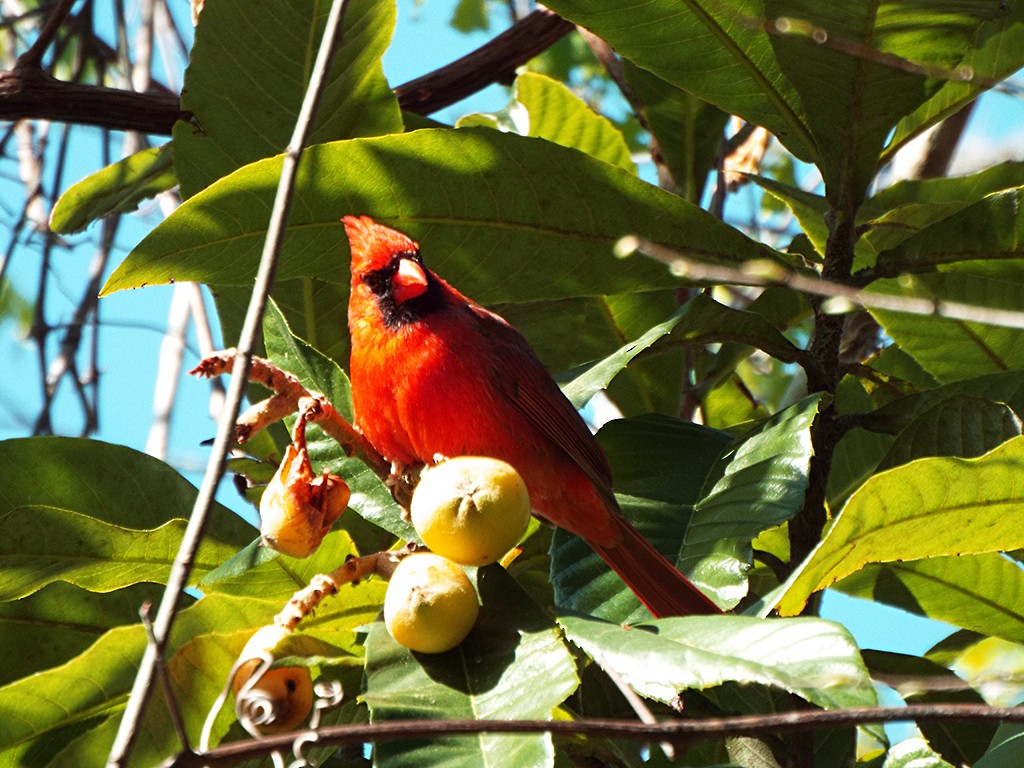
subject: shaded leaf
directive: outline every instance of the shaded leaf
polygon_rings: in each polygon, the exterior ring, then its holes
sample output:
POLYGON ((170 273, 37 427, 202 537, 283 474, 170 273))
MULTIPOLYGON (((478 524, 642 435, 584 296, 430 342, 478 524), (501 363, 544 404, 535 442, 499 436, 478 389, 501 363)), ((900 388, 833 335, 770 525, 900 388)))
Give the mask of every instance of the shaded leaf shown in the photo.
POLYGON ((704 689, 730 682, 766 685, 788 691, 824 708, 874 705, 877 698, 853 640, 842 626, 814 618, 764 620, 739 616, 683 617, 655 620, 627 627, 575 614, 558 618, 569 639, 602 665, 614 668, 637 693, 667 704, 674 702, 679 692, 687 688, 704 689))
POLYGON ((656 138, 658 150, 671 173, 677 194, 693 203, 699 204, 721 143, 729 116, 724 111, 624 59, 623 68, 627 82, 639 94, 647 127, 656 138))
MULTIPOLYGON (((107 592, 142 581, 165 582, 196 495, 196 489, 163 462, 127 448, 86 439, 42 437, 0 441, 0 596, 4 601, 20 598, 56 581, 67 581, 94 591, 107 592)), ((194 566, 197 579, 253 538, 254 530, 226 508, 215 504, 194 566)))
POLYGON ((877 267, 884 274, 895 274, 902 271, 923 271, 933 269, 939 265, 962 261, 1024 258, 1024 215, 1021 211, 1024 186, 993 193, 921 229, 891 249, 883 252, 878 256, 877 267))
POLYGON ((942 555, 975 554, 1013 549, 1024 546, 1024 530, 1014 512, 1024 499, 1024 488, 1019 481, 1024 460, 1024 439, 1018 437, 977 459, 935 458, 921 459, 872 477, 853 495, 827 531, 821 544, 804 564, 778 606, 783 615, 798 613, 810 595, 853 573, 869 563, 914 560, 942 555))
POLYGON ((60 196, 50 216, 50 229, 61 234, 72 234, 82 230, 90 223, 107 215, 133 211, 144 201, 174 187, 177 183, 172 157, 171 143, 143 150, 94 173, 70 187, 60 196))
POLYGON ((828 4, 807 0, 765 0, 763 12, 780 33, 770 37, 779 67, 807 107, 806 123, 817 149, 827 197, 836 208, 860 203, 877 169, 882 149, 895 123, 912 112, 944 84, 943 73, 951 72, 968 48, 979 15, 989 16, 989 10, 967 5, 952 6, 940 0, 917 3, 909 12, 916 23, 908 21, 908 9, 904 0, 858 1, 828 4))
MULTIPOLYGON (((922 316, 880 310, 871 312, 889 336, 924 369, 943 384, 984 374, 999 373, 1024 368, 1024 344, 1019 330, 940 317, 922 316)), ((884 280, 873 283, 870 289, 892 295, 915 295, 938 301, 957 302, 983 308, 1019 310, 1021 292, 1024 288, 1024 273, 1015 262, 969 262, 970 272, 950 267, 940 273, 917 275, 905 280, 884 280)))
POLYGON ((39 671, 62 664, 85 650, 105 632, 113 627, 138 622, 140 606, 145 602, 157 603, 163 590, 162 585, 138 584, 106 594, 96 594, 65 583, 56 582, 20 600, 0 603, 0 634, 5 640, 0 646, 0 686, 39 671))
MULTIPOLYGON (((382 622, 374 623, 367 638, 366 688, 362 699, 369 705, 372 723, 406 718, 549 719, 553 711, 578 685, 573 659, 551 620, 521 591, 499 565, 477 570, 477 582, 483 605, 476 627, 459 647, 445 654, 416 654, 392 641, 382 622)), ((452 766, 540 766, 553 764, 554 751, 550 736, 519 736, 483 734, 476 736, 440 736, 429 740, 384 742, 377 747, 376 761, 389 766, 418 766, 443 763, 452 766)))
MULTIPOLYGON (((525 301, 648 290, 678 284, 661 265, 637 258, 625 264, 611 256, 612 246, 622 235, 639 230, 644 237, 703 259, 730 261, 769 257, 773 253, 703 211, 602 162, 556 145, 480 128, 456 130, 432 130, 319 145, 308 149, 298 174, 292 215, 279 262, 278 278, 284 280, 305 276, 346 284, 344 231, 337 218, 346 213, 367 213, 421 241, 429 266, 480 302, 525 301)), ((280 163, 278 158, 254 163, 188 201, 144 239, 108 280, 104 293, 145 284, 188 279, 222 285, 246 285, 252 279, 263 242, 280 163)))
MULTIPOLYGON (((203 9, 202 24, 198 25, 182 92, 182 109, 193 112, 195 124, 179 121, 173 131, 175 162, 183 197, 191 197, 212 182, 253 161, 279 154, 291 136, 330 6, 293 0, 283 4, 274 0, 220 0, 203 9)), ((395 20, 395 6, 370 0, 355 0, 347 4, 341 43, 337 49, 309 137, 309 144, 403 130, 397 100, 384 79, 380 58, 389 44, 395 20)))
POLYGON ((683 305, 668 320, 653 327, 637 340, 626 345, 573 380, 565 389, 565 393, 577 407, 582 407, 596 393, 607 386, 610 380, 639 354, 663 341, 690 344, 705 344, 726 341, 738 342, 762 349, 778 359, 794 362, 800 355, 800 351, 766 320, 756 313, 733 309, 716 301, 706 294, 699 293, 683 305))
POLYGON ((1014 2, 998 2, 987 4, 972 4, 971 11, 979 15, 971 30, 971 42, 955 66, 947 70, 943 86, 913 113, 902 119, 890 139, 883 160, 888 161, 897 150, 913 137, 974 99, 978 95, 1024 66, 1024 7, 1014 2))
POLYGON ((1014 768, 1019 765, 1024 758, 1024 726, 1018 725, 1003 724, 998 729, 990 748, 975 765, 975 768, 1014 768))
POLYGON ((748 0, 726 4, 696 0, 682 4, 668 0, 658 0, 630 7, 628 14, 622 14, 622 6, 614 0, 554 0, 548 5, 562 16, 587 28, 608 42, 621 56, 664 80, 750 122, 767 127, 790 151, 807 162, 817 158, 814 141, 809 131, 807 114, 792 83, 784 76, 766 28, 763 2, 748 0))

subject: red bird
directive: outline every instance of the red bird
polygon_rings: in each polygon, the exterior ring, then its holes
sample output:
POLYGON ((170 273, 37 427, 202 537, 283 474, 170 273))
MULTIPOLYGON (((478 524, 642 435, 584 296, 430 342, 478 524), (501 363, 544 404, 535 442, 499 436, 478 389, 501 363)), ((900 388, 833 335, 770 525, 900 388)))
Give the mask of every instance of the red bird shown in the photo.
POLYGON ((347 216, 343 219, 351 248, 351 290, 348 315, 351 338, 350 379, 355 411, 361 431, 382 456, 398 465, 432 464, 437 456, 484 455, 506 460, 520 472, 526 483, 535 513, 586 540, 656 616, 721 613, 715 604, 653 548, 621 513, 613 494, 610 466, 598 443, 520 333, 500 317, 469 299, 423 265, 418 244, 403 234, 364 217, 347 216))

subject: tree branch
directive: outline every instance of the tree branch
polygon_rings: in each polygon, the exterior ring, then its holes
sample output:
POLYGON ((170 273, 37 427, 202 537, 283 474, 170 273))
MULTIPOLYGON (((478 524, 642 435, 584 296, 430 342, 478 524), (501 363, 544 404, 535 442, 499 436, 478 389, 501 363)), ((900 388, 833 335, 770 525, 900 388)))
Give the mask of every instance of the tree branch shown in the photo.
MULTIPOLYGON (((158 91, 142 93, 100 86, 69 83, 55 79, 33 66, 17 66, 12 70, 0 72, 0 120, 43 119, 69 123, 101 126, 116 130, 133 130, 156 135, 170 135, 176 120, 192 120, 192 114, 181 110, 177 95, 158 91)), ((571 31, 574 26, 547 9, 538 9, 506 31, 471 53, 435 71, 397 87, 395 91, 402 109, 422 115, 427 115, 455 103, 493 83, 510 81, 517 67, 548 48, 571 31)))
POLYGON ((226 766, 275 751, 289 751, 300 737, 306 745, 343 744, 425 738, 461 734, 500 733, 548 733, 565 736, 584 735, 641 741, 661 740, 687 744, 733 736, 756 735, 772 732, 795 732, 858 726, 872 723, 922 721, 968 722, 1024 722, 1024 708, 997 708, 982 704, 910 704, 905 707, 871 707, 823 711, 817 710, 704 719, 683 719, 652 724, 606 719, 580 719, 573 721, 455 720, 411 720, 335 726, 226 744, 202 754, 183 752, 163 763, 162 768, 198 768, 202 766, 226 766))

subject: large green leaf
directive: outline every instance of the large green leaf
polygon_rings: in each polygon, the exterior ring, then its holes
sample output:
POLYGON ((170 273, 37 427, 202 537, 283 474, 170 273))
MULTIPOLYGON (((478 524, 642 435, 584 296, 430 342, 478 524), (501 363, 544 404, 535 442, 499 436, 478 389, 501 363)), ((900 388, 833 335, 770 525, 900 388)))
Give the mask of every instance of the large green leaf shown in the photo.
MULTIPOLYGON (((900 266, 901 244, 916 233, 947 218, 993 193, 1019 186, 1024 182, 1024 163, 1006 162, 967 176, 922 180, 903 180, 883 190, 867 200, 858 213, 858 223, 866 229, 857 245, 859 250, 868 249, 873 257, 884 251, 896 251, 886 257, 893 266, 900 266)), ((939 240, 932 240, 939 253, 949 250, 939 240)), ((924 256, 921 244, 911 249, 910 255, 924 256)), ((862 266, 874 266, 875 258, 869 258, 862 266)), ((936 260, 936 256, 925 256, 922 263, 936 260)))
POLYGON ((51 214, 50 226, 53 231, 62 234, 73 234, 85 228, 90 223, 109 214, 134 211, 142 201, 170 189, 177 184, 171 153, 171 144, 167 143, 159 147, 142 150, 83 179, 65 191, 55 205, 51 214))
POLYGON ((587 28, 610 43, 620 55, 662 79, 752 123, 765 126, 802 160, 812 161, 818 158, 814 141, 809 130, 807 112, 791 82, 784 76, 768 33, 763 0, 740 0, 726 4, 710 0, 657 0, 625 8, 615 0, 553 0, 548 6, 564 17, 587 28))
POLYGON ((923 738, 913 737, 893 745, 889 750, 882 768, 954 768, 944 760, 933 750, 923 738))
POLYGON ((990 748, 975 765, 975 768, 1016 768, 1024 759, 1024 726, 1004 724, 1000 726, 994 738, 990 748))
POLYGON ((694 617, 660 619, 626 627, 586 616, 568 615, 559 618, 568 638, 601 665, 612 668, 639 694, 667 704, 673 703, 682 689, 705 689, 728 682, 771 686, 787 690, 824 709, 872 705, 877 702, 873 688, 854 641, 843 627, 820 619, 760 619, 736 616, 694 617))
MULTIPOLYGON (((1019 330, 942 317, 913 315, 885 310, 871 310, 889 336, 939 382, 948 383, 970 377, 1024 369, 1024 348, 1019 330)), ((906 280, 881 280, 871 284, 871 290, 893 295, 914 295, 936 301, 954 302, 984 308, 1019 310, 1024 281, 1023 261, 977 261, 947 266, 943 272, 913 276, 906 280)))
POLYGON ((981 554, 940 557, 892 563, 881 566, 870 565, 842 580, 835 588, 853 595, 886 603, 967 629, 1020 642, 1024 640, 1024 570, 998 552, 981 554))
MULTIPOLYGON (((280 153, 291 136, 329 10, 329 4, 270 0, 220 0, 205 7, 197 29, 182 93, 182 108, 194 114, 194 123, 180 122, 174 127, 174 160, 183 196, 190 197, 219 178, 244 165, 280 153)), ((397 101, 383 75, 380 58, 389 43, 395 20, 395 6, 370 0, 354 0, 347 4, 342 41, 332 63, 309 143, 402 131, 402 123, 397 101)))
POLYGON ((938 0, 925 0, 908 9, 905 0, 847 0, 841 3, 821 3, 814 0, 764 0, 765 18, 773 21, 779 32, 770 38, 780 67, 806 107, 807 125, 820 156, 827 197, 834 206, 845 208, 861 201, 876 172, 882 149, 894 125, 936 92, 969 47, 979 13, 988 16, 991 11, 938 0))
POLYGON ((0 604, 0 677, 0 686, 20 678, 63 663, 82 652, 105 632, 113 627, 138 622, 140 606, 145 602, 158 603, 163 589, 162 585, 140 584, 104 594, 98 594, 58 581, 25 598, 0 604))
MULTIPOLYGON (((672 563, 678 560, 691 514, 706 476, 730 441, 728 434, 669 417, 652 415, 609 422, 597 435, 613 469, 618 502, 635 527, 672 563)), ((642 621, 651 616, 633 594, 583 540, 564 531, 556 530, 551 547, 551 579, 557 605, 620 622, 642 621)))
POLYGON ((995 448, 1007 440, 1021 434, 1020 419, 1009 406, 1001 402, 989 391, 980 396, 955 393, 948 391, 957 385, 940 388, 947 397, 923 399, 917 396, 902 398, 869 416, 865 422, 876 432, 856 429, 844 436, 837 447, 829 480, 829 503, 834 508, 839 508, 843 500, 876 471, 895 467, 916 459, 934 456, 977 457, 995 448), (931 407, 920 408, 925 402, 932 403, 931 407))
MULTIPOLYGON (((370 214, 422 241, 428 265, 469 295, 482 302, 525 301, 648 290, 678 284, 662 266, 642 260, 620 261, 612 257, 612 245, 631 231, 699 258, 730 262, 769 256, 773 253, 703 211, 610 165, 554 144, 481 128, 456 130, 434 129, 372 139, 357 139, 311 147, 305 155, 297 179, 293 209, 278 268, 278 278, 316 277, 346 285, 344 233, 337 217, 350 213, 370 214)), ((103 292, 186 279, 225 285, 246 285, 253 279, 263 241, 281 159, 276 158, 251 164, 191 199, 147 236, 110 278, 103 292)))
MULTIPOLYGON (((366 644, 366 686, 363 698, 369 706, 373 722, 410 718, 547 719, 578 685, 574 662, 555 625, 498 565, 477 570, 477 582, 483 605, 476 627, 459 647, 445 654, 416 654, 393 642, 381 621, 371 627, 366 644)), ((481 735, 465 737, 438 737, 430 740, 385 742, 376 748, 376 764, 392 767, 432 765, 463 766, 552 766, 554 752, 550 736, 481 735)))
MULTIPOLYGON (((0 441, 0 599, 18 599, 56 581, 66 581, 93 591, 106 592, 144 581, 165 582, 196 495, 196 489, 164 463, 131 449, 84 439, 45 437, 0 441)), ((200 577, 253 538, 254 530, 226 508, 216 504, 194 565, 196 577, 200 577)))
POLYGON ((720 604, 733 607, 747 594, 747 572, 751 565, 751 542, 760 532, 789 520, 802 508, 807 487, 810 461, 812 455, 811 428, 818 411, 821 395, 806 398, 775 416, 737 444, 721 461, 724 471, 707 493, 697 504, 685 537, 685 547, 676 561, 696 583, 714 594, 720 604))
POLYGON ((926 271, 951 262, 977 260, 1024 259, 1024 214, 1021 209, 1024 198, 1024 188, 1019 186, 990 194, 979 201, 965 207, 922 229, 878 256, 877 267, 884 274, 896 274, 902 271, 926 271))
POLYGON ((872 477, 854 494, 828 530, 820 546, 812 553, 788 588, 778 607, 784 615, 799 613, 810 595, 872 563, 914 560, 941 555, 973 554, 1004 551, 1024 547, 1024 526, 1020 526, 1016 511, 1024 500, 1024 486, 1020 481, 1024 459, 1024 438, 1016 438, 977 459, 936 458, 922 459, 872 477))
MULTIPOLYGON (((61 751, 57 765, 98 765, 104 761, 134 679, 146 640, 141 625, 112 628, 80 655, 61 666, 50 669, 0 688, 0 710, 6 714, 0 721, 0 762, 17 765, 19 757, 35 751, 34 764, 42 764, 61 751), (89 740, 99 717, 108 724, 101 730, 100 744, 89 740)), ((211 639, 205 659, 188 659, 175 656, 170 659, 172 678, 177 684, 178 701, 188 722, 193 743, 198 743, 198 726, 224 681, 229 667, 253 628, 268 622, 280 606, 254 597, 238 598, 211 595, 180 613, 171 634, 170 647, 175 652, 204 633, 211 639)), ((153 765, 180 749, 161 696, 152 697, 132 765, 153 765)))

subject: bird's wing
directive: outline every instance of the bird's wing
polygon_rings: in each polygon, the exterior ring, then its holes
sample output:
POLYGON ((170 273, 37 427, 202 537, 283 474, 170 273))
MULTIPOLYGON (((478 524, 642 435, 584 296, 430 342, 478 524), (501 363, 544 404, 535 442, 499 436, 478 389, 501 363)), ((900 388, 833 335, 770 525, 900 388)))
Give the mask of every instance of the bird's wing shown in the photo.
POLYGON ((612 475, 607 459, 596 440, 577 411, 565 396, 519 332, 502 318, 472 302, 469 306, 492 345, 499 369, 506 375, 496 377, 499 390, 532 424, 567 454, 588 476, 611 509, 617 509, 612 488, 612 475))

